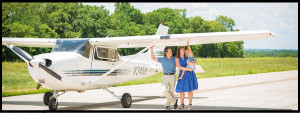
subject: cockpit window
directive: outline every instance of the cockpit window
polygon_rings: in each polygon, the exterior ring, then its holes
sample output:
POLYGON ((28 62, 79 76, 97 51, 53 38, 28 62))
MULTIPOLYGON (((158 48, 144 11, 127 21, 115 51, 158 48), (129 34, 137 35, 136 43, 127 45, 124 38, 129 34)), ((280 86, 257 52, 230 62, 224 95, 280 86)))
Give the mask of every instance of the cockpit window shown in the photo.
POLYGON ((116 50, 116 49, 105 48, 101 47, 95 47, 95 52, 94 57, 96 60, 100 60, 112 62, 116 62, 119 58, 119 56, 116 50))
POLYGON ((75 52, 80 54, 86 57, 88 57, 90 49, 90 45, 88 41, 89 41, 88 39, 84 40, 65 40, 61 39, 63 40, 57 40, 55 45, 54 46, 52 50, 52 52, 75 52))

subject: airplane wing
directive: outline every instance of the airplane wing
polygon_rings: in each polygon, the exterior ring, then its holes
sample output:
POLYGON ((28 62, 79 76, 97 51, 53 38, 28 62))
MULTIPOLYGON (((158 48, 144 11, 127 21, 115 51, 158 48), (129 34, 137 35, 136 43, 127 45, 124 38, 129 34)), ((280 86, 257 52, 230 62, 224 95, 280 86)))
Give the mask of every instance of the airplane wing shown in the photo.
POLYGON ((206 44, 224 42, 241 41, 248 40, 252 40, 268 38, 276 37, 279 36, 275 34, 270 31, 266 30, 261 30, 257 31, 245 31, 223 32, 219 32, 197 33, 175 34, 158 35, 136 36, 117 37, 103 38, 92 38, 88 41, 93 45, 96 45, 109 47, 124 48, 132 48, 145 47, 152 44, 155 44, 155 46, 186 46, 186 42, 189 41, 190 45, 206 44))
MULTIPOLYGON (((101 38, 90 38, 89 40, 90 44, 114 48, 131 48, 146 47, 149 45, 153 44, 156 46, 186 46, 186 42, 189 41, 190 45, 207 44, 212 43, 227 42, 238 41, 251 40, 269 38, 279 36, 267 30, 253 31, 245 31, 223 32, 217 32, 197 33, 175 34, 167 34, 168 30, 168 27, 161 25, 160 26, 156 35, 136 36, 117 37, 101 38)), ((11 44, 17 46, 40 47, 53 47, 55 44, 57 39, 41 38, 13 38, 3 37, 2 40, 2 45, 7 45, 11 44)), ((79 38, 82 39, 84 38, 79 38)))
POLYGON ((2 40, 2 45, 7 45, 12 44, 10 45, 20 46, 35 47, 53 47, 55 45, 56 39, 42 38, 13 38, 3 37, 2 40))

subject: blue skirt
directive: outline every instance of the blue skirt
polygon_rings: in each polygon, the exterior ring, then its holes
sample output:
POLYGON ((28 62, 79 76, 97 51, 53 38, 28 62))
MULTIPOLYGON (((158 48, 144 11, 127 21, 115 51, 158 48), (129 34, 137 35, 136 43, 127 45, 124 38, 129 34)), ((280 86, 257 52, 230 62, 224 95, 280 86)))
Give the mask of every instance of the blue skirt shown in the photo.
MULTIPOLYGON (((193 71, 185 71, 185 73, 182 79, 178 79, 178 80, 175 91, 178 93, 181 92, 188 92, 193 91, 198 89, 198 84, 195 72, 193 71)), ((178 77, 180 77, 182 72, 181 69, 178 77)))

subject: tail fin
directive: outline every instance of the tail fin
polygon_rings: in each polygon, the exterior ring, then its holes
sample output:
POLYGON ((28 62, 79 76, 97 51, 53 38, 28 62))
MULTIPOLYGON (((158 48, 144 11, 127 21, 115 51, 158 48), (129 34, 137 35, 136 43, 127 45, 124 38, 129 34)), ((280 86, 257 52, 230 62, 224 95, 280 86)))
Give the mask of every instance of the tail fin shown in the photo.
POLYGON ((168 33, 168 29, 170 28, 161 24, 163 23, 161 23, 158 28, 157 33, 156 31, 156 35, 167 35, 168 33))
MULTIPOLYGON (((155 49, 153 50, 155 58, 156 57, 164 57, 164 50, 165 46, 158 46, 160 47, 157 46, 153 48, 155 49)), ((169 27, 163 25, 163 23, 161 23, 158 28, 157 33, 156 31, 156 35, 167 35, 168 33, 168 31, 169 27)))
MULTIPOLYGON (((154 56, 157 57, 164 57, 164 50, 165 46, 156 46, 153 48, 154 56)), ((169 27, 165 26, 161 23, 158 28, 158 31, 157 29, 156 35, 167 35, 168 33, 168 31, 169 27)), ((145 53, 148 54, 150 55, 150 51, 149 50, 145 53)))

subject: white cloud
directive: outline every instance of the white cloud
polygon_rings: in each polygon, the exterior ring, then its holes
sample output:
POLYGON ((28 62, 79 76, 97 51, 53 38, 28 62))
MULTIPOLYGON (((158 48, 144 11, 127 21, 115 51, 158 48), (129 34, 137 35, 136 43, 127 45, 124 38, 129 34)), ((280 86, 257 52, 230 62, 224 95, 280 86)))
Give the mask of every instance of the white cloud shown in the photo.
POLYGON ((206 20, 215 20, 216 16, 221 15, 221 14, 216 8, 212 7, 208 10, 198 11, 197 11, 193 13, 193 16, 200 16, 206 20))
POLYGON ((82 2, 83 5, 89 5, 93 6, 94 5, 99 6, 103 5, 101 6, 105 6, 105 9, 109 10, 109 11, 111 15, 114 11, 114 4, 116 3, 112 2, 108 3, 94 2, 82 2))
POLYGON ((156 9, 168 7, 174 9, 187 9, 187 13, 186 11, 187 17, 189 17, 193 15, 194 15, 195 10, 196 11, 203 10, 208 10, 210 8, 208 4, 206 3, 131 3, 135 8, 139 9, 144 13, 150 12, 156 9))

